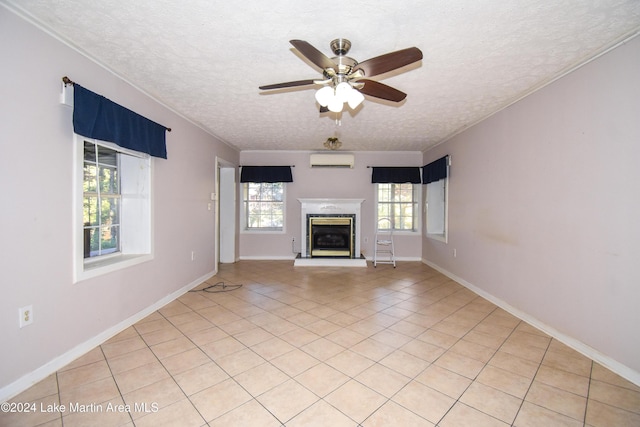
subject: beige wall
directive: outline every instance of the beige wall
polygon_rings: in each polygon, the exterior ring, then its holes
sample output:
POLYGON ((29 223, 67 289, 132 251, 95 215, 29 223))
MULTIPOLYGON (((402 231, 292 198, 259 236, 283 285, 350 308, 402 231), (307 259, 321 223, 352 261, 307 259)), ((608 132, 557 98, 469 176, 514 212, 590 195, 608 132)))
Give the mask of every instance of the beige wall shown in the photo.
POLYGON ((636 383, 640 383, 640 341, 638 333, 640 322, 640 166, 640 38, 636 38, 580 68, 441 145, 425 153, 425 164, 447 153, 452 156, 449 201, 449 243, 445 244, 429 239, 422 240, 424 259, 563 337, 573 346, 598 358, 636 383))
POLYGON ((3 84, 0 106, 0 130, 1 134, 0 179, 3 189, 0 217, 2 254, 0 262, 2 296, 0 300, 0 327, 3 348, 0 358, 0 401, 79 355, 159 302, 214 272, 215 243, 214 212, 206 209, 215 188, 215 155, 237 164, 239 154, 200 129, 170 111, 85 57, 0 7, 0 80, 3 84), (168 160, 153 159, 153 214, 154 260, 81 283, 72 284, 72 179, 73 165, 72 108, 60 104, 61 77, 66 75, 87 88, 173 129, 167 136, 168 160), (22 329, 18 328, 18 308, 33 305, 34 323, 22 329), (196 252, 195 260, 191 261, 191 251, 196 252))
MULTIPOLYGON (((296 165, 292 170, 294 182, 286 184, 286 203, 285 234, 270 234, 240 233, 240 257, 269 259, 286 258, 294 258, 291 241, 295 239, 296 252, 300 252, 301 230, 301 206, 297 198, 357 198, 366 200, 362 203, 361 248, 365 258, 373 257, 373 247, 375 208, 375 187, 371 182, 372 169, 366 166, 421 166, 422 152, 355 152, 355 168, 309 168, 309 152, 273 151, 242 151, 241 156, 241 165, 296 165)), ((421 260, 421 239, 419 233, 407 234, 397 233, 395 237, 396 245, 396 255, 401 259, 421 260)))

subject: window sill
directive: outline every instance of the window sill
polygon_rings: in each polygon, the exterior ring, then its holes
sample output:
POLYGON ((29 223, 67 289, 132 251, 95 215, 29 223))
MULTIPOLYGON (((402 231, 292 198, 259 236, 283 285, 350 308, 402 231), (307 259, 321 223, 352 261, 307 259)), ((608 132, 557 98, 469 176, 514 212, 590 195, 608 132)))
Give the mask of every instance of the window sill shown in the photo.
MULTIPOLYGON (((394 236, 402 235, 407 236, 418 236, 421 234, 419 230, 394 230, 393 233, 394 236)), ((379 233, 384 234, 389 234, 389 230, 378 230, 379 233)))
POLYGON ((90 262, 86 262, 82 261, 80 267, 76 273, 75 282, 78 282, 99 276, 126 268, 149 261, 153 259, 153 255, 149 254, 121 254, 114 256, 106 257, 102 259, 90 262))
POLYGON ((246 230, 241 230, 241 234, 286 234, 284 230, 264 229, 265 230, 254 229, 248 230, 244 229, 246 230))
POLYGON ((447 236, 444 234, 439 234, 427 233, 426 236, 428 238, 446 243, 447 243, 447 236))

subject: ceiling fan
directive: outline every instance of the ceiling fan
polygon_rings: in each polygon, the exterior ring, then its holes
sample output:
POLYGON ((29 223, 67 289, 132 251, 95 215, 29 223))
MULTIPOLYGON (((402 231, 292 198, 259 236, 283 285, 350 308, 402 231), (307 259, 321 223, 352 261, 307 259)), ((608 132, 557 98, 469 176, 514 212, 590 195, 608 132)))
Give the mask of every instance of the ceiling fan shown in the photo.
POLYGON ((353 110, 365 99, 362 94, 394 102, 400 102, 406 98, 406 94, 394 88, 369 78, 378 75, 391 71, 421 60, 423 55, 419 48, 412 47, 396 51, 372 58, 359 63, 353 58, 346 56, 351 47, 351 42, 346 39, 341 38, 333 40, 329 45, 336 57, 329 58, 306 41, 300 40, 291 40, 290 43, 308 60, 322 69, 323 79, 315 79, 303 80, 260 86, 260 90, 269 90, 314 85, 325 85, 316 92, 316 99, 321 106, 320 112, 332 111, 337 113, 341 112, 346 102, 353 110))

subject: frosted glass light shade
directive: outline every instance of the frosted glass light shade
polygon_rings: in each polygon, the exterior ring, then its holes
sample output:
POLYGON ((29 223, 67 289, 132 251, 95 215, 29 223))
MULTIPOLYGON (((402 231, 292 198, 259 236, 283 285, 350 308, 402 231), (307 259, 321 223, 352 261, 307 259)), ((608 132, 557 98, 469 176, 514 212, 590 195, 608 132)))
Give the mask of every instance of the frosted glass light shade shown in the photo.
POLYGON ((343 103, 347 103, 351 109, 355 109, 364 101, 364 97, 362 93, 354 88, 347 82, 340 82, 335 88, 331 86, 326 86, 320 89, 314 94, 317 101, 322 107, 326 107, 331 111, 337 113, 341 112, 344 107, 343 103))
POLYGON ((340 98, 336 96, 335 95, 331 101, 330 101, 328 105, 328 109, 333 112, 337 113, 341 112, 343 108, 344 102, 339 99, 340 98))
POLYGON ((330 86, 326 86, 316 91, 315 97, 318 103, 323 107, 327 107, 331 101, 335 97, 334 93, 334 89, 330 86))
POLYGON ((364 99, 364 95, 360 92, 357 90, 352 88, 350 92, 348 97, 347 102, 350 108, 353 109, 357 108, 363 101, 364 99))
POLYGON ((347 102, 348 99, 350 94, 353 90, 350 84, 346 82, 341 82, 336 86, 335 93, 336 97, 337 97, 343 102, 347 102))

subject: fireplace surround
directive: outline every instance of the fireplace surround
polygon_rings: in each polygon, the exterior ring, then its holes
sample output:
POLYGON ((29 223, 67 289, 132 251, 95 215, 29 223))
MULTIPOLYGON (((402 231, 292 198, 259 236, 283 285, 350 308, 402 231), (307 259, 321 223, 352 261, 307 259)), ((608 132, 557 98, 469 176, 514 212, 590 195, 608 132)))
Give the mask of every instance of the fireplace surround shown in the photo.
POLYGON ((303 198, 298 199, 301 204, 301 233, 300 258, 306 259, 317 258, 342 258, 359 259, 361 254, 360 244, 361 212, 361 205, 365 199, 310 199, 303 198), (315 235, 319 240, 314 243, 314 234, 312 228, 314 224, 317 231, 315 235), (349 229, 349 237, 345 236, 349 229))

